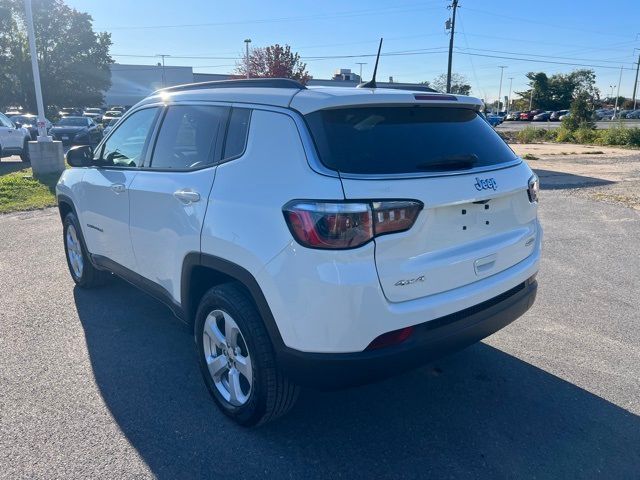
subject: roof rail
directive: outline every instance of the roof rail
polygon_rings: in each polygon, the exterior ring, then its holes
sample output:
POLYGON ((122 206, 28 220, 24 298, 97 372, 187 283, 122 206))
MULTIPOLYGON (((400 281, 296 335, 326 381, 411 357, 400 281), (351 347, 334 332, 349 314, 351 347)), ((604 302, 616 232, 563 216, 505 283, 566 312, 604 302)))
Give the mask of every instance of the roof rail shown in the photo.
POLYGON ((303 84, 296 80, 284 78, 254 78, 250 79, 239 79, 193 83, 173 86, 160 89, 155 92, 172 92, 194 90, 209 88, 278 88, 297 89, 301 90, 306 88, 303 84))
POLYGON ((398 90, 419 91, 434 93, 441 93, 437 90, 432 88, 425 85, 408 84, 394 83, 388 83, 386 84, 378 84, 378 88, 394 89, 398 90))

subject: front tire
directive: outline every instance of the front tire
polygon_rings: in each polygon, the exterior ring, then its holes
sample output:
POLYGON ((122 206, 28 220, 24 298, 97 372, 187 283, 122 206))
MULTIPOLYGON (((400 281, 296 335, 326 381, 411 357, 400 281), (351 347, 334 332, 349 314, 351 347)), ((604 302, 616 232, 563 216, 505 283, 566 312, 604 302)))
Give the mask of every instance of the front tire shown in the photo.
POLYGON ((96 269, 91 262, 84 242, 77 218, 73 213, 68 213, 65 217, 63 223, 63 237, 65 250, 65 254, 69 271, 74 282, 80 287, 88 289, 103 285, 109 277, 110 273, 96 269))
POLYGON ((276 364, 273 348, 258 310, 244 289, 239 284, 225 284, 211 288, 203 297, 196 314, 195 333, 200 368, 207 388, 221 410, 240 425, 253 426, 268 422, 288 412, 297 400, 299 387, 286 378, 276 364))

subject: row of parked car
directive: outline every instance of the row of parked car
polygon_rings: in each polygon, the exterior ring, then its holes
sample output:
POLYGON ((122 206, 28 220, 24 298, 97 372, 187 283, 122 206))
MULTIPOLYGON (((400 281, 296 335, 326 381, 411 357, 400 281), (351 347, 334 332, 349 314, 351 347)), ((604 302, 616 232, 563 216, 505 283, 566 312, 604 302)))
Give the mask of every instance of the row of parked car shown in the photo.
POLYGON ((527 111, 513 111, 505 115, 505 120, 512 121, 560 121, 564 118, 569 115, 569 110, 550 111, 546 111, 539 109, 527 111))
MULTIPOLYGON (((126 111, 128 107, 113 107, 108 110, 97 108, 89 108, 81 109, 73 107, 66 107, 57 112, 60 118, 56 123, 45 118, 45 127, 48 135, 52 136, 54 140, 60 140, 66 145, 97 144, 104 134, 108 133, 126 111)), ((23 128, 27 130, 32 140, 36 139, 38 135, 37 120, 37 115, 30 113, 25 113, 17 109, 11 109, 4 114, 13 124, 18 129, 23 128)))
POLYGON ((629 119, 640 119, 640 109, 625 109, 621 110, 616 114, 613 109, 599 109, 594 112, 594 117, 598 120, 602 120, 629 119))

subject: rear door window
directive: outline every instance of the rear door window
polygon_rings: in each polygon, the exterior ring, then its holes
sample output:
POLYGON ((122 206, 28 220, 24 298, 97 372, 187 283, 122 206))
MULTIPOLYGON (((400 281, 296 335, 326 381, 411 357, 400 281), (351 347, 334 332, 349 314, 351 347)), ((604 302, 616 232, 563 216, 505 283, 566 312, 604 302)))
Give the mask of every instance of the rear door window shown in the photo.
POLYGON ((180 170, 200 168, 210 165, 214 162, 215 148, 223 132, 227 120, 229 108, 218 106, 184 105, 178 105, 169 107, 161 126, 153 152, 150 168, 161 169, 176 169, 180 170))
POLYGON ((360 174, 391 174, 457 171, 497 165, 517 159, 516 155, 477 112, 467 108, 412 106, 405 107, 389 106, 371 106, 321 110, 305 116, 317 147, 320 159, 326 167, 345 173, 360 174))

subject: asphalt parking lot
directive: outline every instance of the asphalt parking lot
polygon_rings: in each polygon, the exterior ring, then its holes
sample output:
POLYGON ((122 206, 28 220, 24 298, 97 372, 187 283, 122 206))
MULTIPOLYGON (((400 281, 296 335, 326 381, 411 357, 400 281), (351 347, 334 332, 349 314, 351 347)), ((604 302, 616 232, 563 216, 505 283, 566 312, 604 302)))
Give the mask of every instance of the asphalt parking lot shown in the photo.
POLYGON ((638 479, 640 467, 640 214, 632 209, 571 194, 571 188, 556 179, 552 189, 542 190, 541 217, 546 232, 538 302, 523 318, 479 344, 429 366, 381 383, 334 393, 304 392, 294 410, 280 421, 251 431, 236 426, 218 413, 199 376, 191 333, 161 304, 120 281, 95 291, 75 289, 66 270, 59 217, 54 209, 0 216, 0 478, 473 478, 593 478, 638 479))

